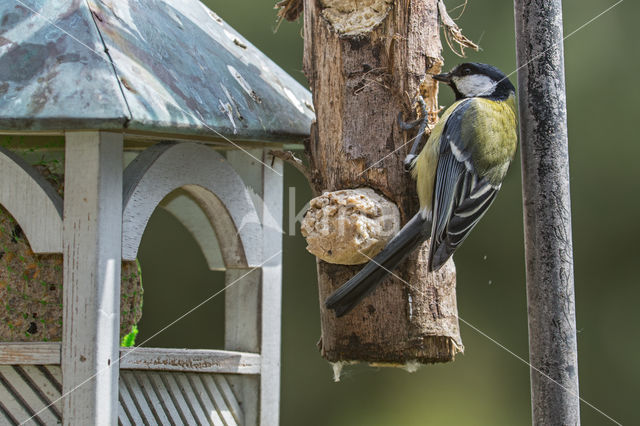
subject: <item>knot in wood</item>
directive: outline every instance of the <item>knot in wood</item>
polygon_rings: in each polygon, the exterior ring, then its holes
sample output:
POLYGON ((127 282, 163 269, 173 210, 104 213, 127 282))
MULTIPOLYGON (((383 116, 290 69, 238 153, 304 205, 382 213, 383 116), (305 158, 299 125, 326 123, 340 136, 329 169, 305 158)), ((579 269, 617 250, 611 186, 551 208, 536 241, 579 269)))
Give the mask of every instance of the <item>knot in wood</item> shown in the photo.
POLYGON ((349 0, 321 0, 322 10, 322 16, 331 23, 333 29, 342 35, 357 36, 369 33, 385 19, 393 4, 391 0, 363 0, 357 1, 349 0))

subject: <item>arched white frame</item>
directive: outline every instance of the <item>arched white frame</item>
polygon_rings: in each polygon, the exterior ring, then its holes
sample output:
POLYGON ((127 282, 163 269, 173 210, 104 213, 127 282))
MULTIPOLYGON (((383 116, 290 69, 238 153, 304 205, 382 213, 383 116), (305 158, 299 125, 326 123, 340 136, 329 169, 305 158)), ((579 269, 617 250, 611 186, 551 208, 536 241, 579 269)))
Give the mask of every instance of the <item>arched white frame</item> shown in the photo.
POLYGON ((222 253, 222 257, 227 268, 237 268, 259 266, 262 261, 262 229, 261 222, 248 190, 239 176, 225 158, 208 146, 196 143, 160 143, 143 151, 124 171, 123 210, 123 225, 122 252, 124 260, 132 260, 136 258, 142 236, 151 215, 158 204, 175 189, 182 188, 196 201, 214 227, 222 253))
POLYGON ((36 253, 62 253, 62 229, 63 201, 49 182, 24 160, 19 156, 5 148, 0 147, 0 203, 15 219, 20 225, 30 244, 32 250, 36 253))
POLYGON ((210 270, 215 270, 222 271, 226 269, 216 234, 210 220, 200 207, 198 203, 185 191, 179 190, 172 193, 168 196, 160 203, 160 207, 170 214, 185 227, 199 247, 206 260, 210 270))

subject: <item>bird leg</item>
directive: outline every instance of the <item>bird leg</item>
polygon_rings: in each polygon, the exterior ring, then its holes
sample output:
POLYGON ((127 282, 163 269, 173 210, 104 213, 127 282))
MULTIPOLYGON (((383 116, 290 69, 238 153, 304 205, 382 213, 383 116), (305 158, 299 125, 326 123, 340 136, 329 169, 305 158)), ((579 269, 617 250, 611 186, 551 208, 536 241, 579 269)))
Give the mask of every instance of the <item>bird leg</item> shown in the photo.
POLYGON ((401 117, 401 113, 399 113, 398 119, 398 123, 401 129, 405 131, 412 129, 419 125, 420 126, 414 140, 410 151, 403 161, 405 171, 408 172, 412 169, 414 160, 417 156, 416 153, 421 142, 425 135, 425 132, 429 121, 428 119, 427 108, 424 100, 421 96, 417 96, 417 101, 420 106, 421 116, 417 120, 410 122, 404 122, 401 117))

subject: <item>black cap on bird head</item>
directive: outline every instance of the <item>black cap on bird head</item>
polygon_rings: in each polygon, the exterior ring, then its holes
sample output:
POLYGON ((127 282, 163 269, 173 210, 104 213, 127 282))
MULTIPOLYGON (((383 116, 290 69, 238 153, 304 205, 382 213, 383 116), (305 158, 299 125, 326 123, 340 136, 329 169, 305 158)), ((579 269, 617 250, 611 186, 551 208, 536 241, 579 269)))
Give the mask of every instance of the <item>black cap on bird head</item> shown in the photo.
POLYGON ((448 73, 432 75, 432 78, 438 81, 449 85, 455 93, 457 99, 473 97, 483 97, 502 100, 506 99, 513 93, 515 93, 515 88, 504 73, 497 68, 491 65, 479 63, 462 63, 448 73))

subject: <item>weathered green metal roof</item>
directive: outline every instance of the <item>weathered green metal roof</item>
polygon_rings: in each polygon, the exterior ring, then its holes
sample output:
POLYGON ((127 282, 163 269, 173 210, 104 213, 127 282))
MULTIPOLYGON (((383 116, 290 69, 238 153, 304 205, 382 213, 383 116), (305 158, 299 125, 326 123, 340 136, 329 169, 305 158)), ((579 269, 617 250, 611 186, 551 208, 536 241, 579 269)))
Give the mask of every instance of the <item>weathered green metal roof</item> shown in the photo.
POLYGON ((7 0, 0 2, 0 132, 57 131, 73 129, 127 129, 135 133, 189 135, 216 138, 221 134, 232 140, 298 142, 307 135, 313 116, 310 93, 214 13, 197 0, 7 0))

